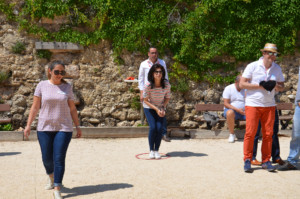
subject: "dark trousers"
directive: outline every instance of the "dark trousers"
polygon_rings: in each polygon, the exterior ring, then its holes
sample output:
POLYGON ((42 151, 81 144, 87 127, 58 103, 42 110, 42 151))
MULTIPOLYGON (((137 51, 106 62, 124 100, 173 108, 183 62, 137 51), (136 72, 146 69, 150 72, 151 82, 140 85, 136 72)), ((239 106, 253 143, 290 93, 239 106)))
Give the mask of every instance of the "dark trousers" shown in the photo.
MULTIPOLYGON (((280 159, 280 148, 278 136, 279 128, 279 118, 277 108, 275 111, 275 120, 273 129, 272 144, 272 154, 271 152, 272 160, 274 161, 280 159)), ((256 135, 254 141, 253 151, 253 155, 252 160, 256 159, 257 151, 258 141, 261 129, 261 124, 259 120, 259 123, 256 135)))
POLYGON ((153 150, 158 151, 159 149, 162 137, 163 126, 164 118, 166 117, 159 117, 155 110, 146 108, 144 108, 144 110, 147 120, 149 124, 149 133, 148 138, 150 150, 153 150))
POLYGON ((42 160, 45 168, 48 175, 54 173, 54 186, 61 186, 64 173, 65 169, 65 159, 68 147, 72 137, 72 132, 60 132, 62 131, 54 132, 38 131, 37 135, 41 150, 42 154, 42 160))

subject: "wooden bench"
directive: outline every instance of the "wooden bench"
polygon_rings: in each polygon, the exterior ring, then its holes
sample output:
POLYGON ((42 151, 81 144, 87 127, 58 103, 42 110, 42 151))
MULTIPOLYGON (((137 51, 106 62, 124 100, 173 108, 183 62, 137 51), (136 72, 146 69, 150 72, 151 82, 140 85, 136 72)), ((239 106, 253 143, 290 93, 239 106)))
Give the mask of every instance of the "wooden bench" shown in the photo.
MULTIPOLYGON (((293 116, 294 115, 282 115, 282 111, 285 110, 294 110, 293 103, 278 103, 277 106, 277 108, 279 116, 279 120, 282 127, 281 130, 286 129, 290 121, 292 120, 293 116)), ((196 111, 198 112, 215 111, 217 112, 224 111, 224 104, 196 104, 195 107, 196 111)), ((203 118, 198 117, 197 119, 196 117, 196 121, 202 122, 206 122, 207 121, 203 118)), ((223 122, 227 120, 225 118, 222 114, 222 117, 220 117, 219 122, 223 122)), ((207 123, 207 128, 210 129, 212 128, 209 123, 208 121, 207 123)))
MULTIPOLYGON (((0 104, 0 112, 6 112, 10 111, 11 108, 9 104, 0 104)), ((0 124, 4 124, 11 123, 11 118, 0 118, 0 124)))

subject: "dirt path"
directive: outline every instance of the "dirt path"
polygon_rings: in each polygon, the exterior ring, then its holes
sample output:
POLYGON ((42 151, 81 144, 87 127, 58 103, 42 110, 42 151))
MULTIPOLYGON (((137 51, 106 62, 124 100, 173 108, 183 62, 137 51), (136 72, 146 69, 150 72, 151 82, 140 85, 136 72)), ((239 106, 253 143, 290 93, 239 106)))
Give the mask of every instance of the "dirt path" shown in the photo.
MULTIPOLYGON (((162 142, 160 153, 167 153, 171 158, 159 160, 145 160, 135 158, 138 153, 140 158, 148 158, 141 153, 148 153, 148 143, 147 138, 135 138, 133 139, 73 139, 67 155, 65 176, 63 182, 65 187, 62 195, 66 198, 90 199, 95 198, 119 199, 130 198, 144 199, 171 198, 279 198, 300 198, 300 170, 293 171, 270 173, 256 166, 253 174, 243 173, 242 149, 243 145, 242 141, 231 144, 227 143, 227 139, 204 139, 174 140, 170 143, 162 142)), ((52 191, 47 191, 43 189, 46 179, 45 172, 42 164, 39 146, 37 140, 27 142, 0 142, 0 199, 30 199, 34 198, 41 199, 52 198, 52 191)), ((280 137, 282 159, 287 159, 290 138, 280 137)))

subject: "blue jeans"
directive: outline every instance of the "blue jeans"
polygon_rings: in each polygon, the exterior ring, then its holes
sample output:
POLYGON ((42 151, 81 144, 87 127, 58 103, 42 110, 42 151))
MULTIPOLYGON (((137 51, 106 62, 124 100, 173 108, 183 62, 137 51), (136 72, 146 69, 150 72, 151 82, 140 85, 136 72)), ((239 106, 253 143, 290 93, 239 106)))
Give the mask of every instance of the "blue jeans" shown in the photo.
MULTIPOLYGON (((275 118, 273 130, 272 143, 272 154, 271 152, 272 160, 274 161, 280 159, 280 148, 278 136, 279 128, 279 118, 277 108, 275 111, 275 118)), ((256 158, 257 152, 257 148, 259 136, 261 129, 261 124, 259 120, 259 123, 256 135, 255 136, 253 149, 253 153, 252 160, 255 160, 256 158)))
POLYGON ((144 108, 144 110, 147 120, 149 124, 149 133, 148 138, 150 150, 158 151, 159 149, 162 137, 163 126, 163 122, 165 117, 159 117, 155 110, 146 108, 144 108))
POLYGON ((296 166, 297 163, 299 159, 300 153, 300 108, 298 104, 295 109, 295 112, 293 118, 293 122, 292 137, 290 143, 290 148, 289 157, 288 155, 287 161, 296 166))
MULTIPOLYGON (((235 115, 235 120, 246 120, 246 116, 239 113, 234 110, 232 111, 234 111, 235 115)), ((232 109, 225 108, 224 111, 223 115, 225 118, 226 120, 227 118, 227 112, 228 110, 232 110, 232 109)))
POLYGON ((162 136, 166 135, 167 131, 167 121, 165 116, 163 120, 163 125, 162 136))
POLYGON ((62 185, 62 181, 65 169, 65 160, 67 149, 72 137, 72 132, 60 132, 62 131, 55 132, 39 131, 37 132, 38 140, 40 145, 42 156, 42 160, 45 168, 48 175, 54 173, 54 186, 60 186, 62 185))

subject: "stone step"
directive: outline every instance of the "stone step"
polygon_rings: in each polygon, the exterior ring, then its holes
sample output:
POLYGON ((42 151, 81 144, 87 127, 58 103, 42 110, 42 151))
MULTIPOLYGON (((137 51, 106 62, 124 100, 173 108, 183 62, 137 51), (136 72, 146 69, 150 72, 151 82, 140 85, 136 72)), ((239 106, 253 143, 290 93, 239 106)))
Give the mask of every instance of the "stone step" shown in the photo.
MULTIPOLYGON (((101 128, 95 127, 82 127, 82 138, 129 138, 148 137, 149 127, 99 127, 101 128)), ((194 129, 171 129, 167 134, 172 138, 181 138, 204 139, 227 139, 229 135, 229 130, 216 130, 194 129)), ((25 140, 23 137, 23 131, 0 131, 0 141, 21 141, 25 140)), ((278 134, 279 136, 290 137, 292 132, 291 130, 280 130, 278 134)), ((235 131, 237 139, 244 139, 244 129, 235 131)), ((36 131, 31 131, 31 136, 30 134, 29 140, 37 140, 37 135, 36 131)), ((76 134, 76 130, 74 127, 73 137, 75 138, 76 134)))

